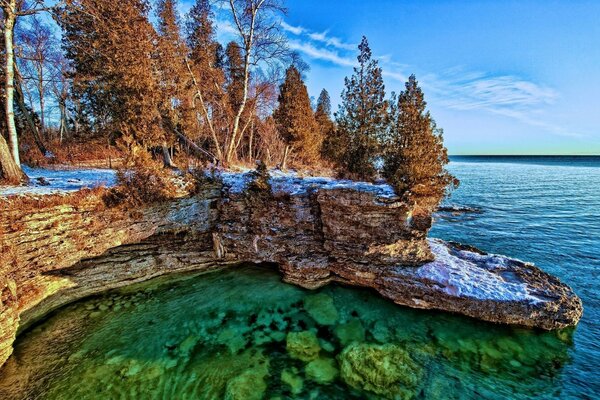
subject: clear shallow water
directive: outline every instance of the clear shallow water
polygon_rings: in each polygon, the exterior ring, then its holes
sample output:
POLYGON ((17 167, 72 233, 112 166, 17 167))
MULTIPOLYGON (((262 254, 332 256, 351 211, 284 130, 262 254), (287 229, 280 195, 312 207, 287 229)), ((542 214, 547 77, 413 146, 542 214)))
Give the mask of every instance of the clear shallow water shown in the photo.
POLYGON ((546 271, 557 276, 572 287, 583 300, 584 315, 574 333, 574 345, 569 351, 572 361, 565 366, 561 383, 565 391, 562 396, 576 398, 598 398, 600 394, 600 261, 600 157, 453 157, 449 168, 461 181, 461 187, 449 198, 448 203, 477 208, 483 212, 457 215, 444 214, 435 223, 430 235, 470 244, 490 252, 502 254, 533 262, 546 271))
POLYGON ((440 215, 431 235, 476 245, 486 250, 533 261, 573 286, 583 299, 586 313, 576 330, 544 332, 488 324, 448 314, 407 309, 392 304, 369 291, 333 286, 312 292, 281 283, 278 273, 264 267, 246 266, 233 270, 166 281, 160 280, 78 302, 63 309, 19 337, 14 355, 0 372, 0 398, 84 399, 107 398, 189 398, 212 399, 294 398, 335 399, 370 398, 465 399, 595 399, 598 392, 598 302, 597 297, 600 220, 600 166, 580 166, 453 161, 451 169, 464 183, 448 202, 480 208, 482 213, 440 215))

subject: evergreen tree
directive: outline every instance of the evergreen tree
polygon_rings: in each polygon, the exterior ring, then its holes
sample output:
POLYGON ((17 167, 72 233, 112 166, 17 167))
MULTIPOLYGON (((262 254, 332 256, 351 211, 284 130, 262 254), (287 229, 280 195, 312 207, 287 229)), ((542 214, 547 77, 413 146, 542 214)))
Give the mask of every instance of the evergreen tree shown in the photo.
POLYGON ((339 141, 346 147, 338 162, 351 176, 361 179, 374 179, 376 172, 374 164, 380 148, 379 142, 385 134, 388 123, 387 111, 388 105, 385 99, 385 89, 382 76, 382 71, 377 61, 372 59, 372 54, 367 40, 364 36, 359 46, 358 66, 354 68, 354 74, 349 78, 345 78, 345 88, 342 94, 342 100, 337 117, 338 130, 340 135, 339 141))
POLYGON ((97 128, 109 135, 116 133, 132 136, 137 142, 147 146, 163 145, 165 139, 159 109, 161 98, 156 71, 155 50, 156 32, 147 18, 149 6, 145 0, 133 0, 122 2, 116 2, 100 0, 67 0, 64 12, 58 17, 64 32, 63 39, 67 57, 72 62, 74 91, 95 121, 97 128))
POLYGON ((316 118, 322 118, 323 120, 327 120, 331 121, 331 102, 329 94, 326 89, 322 89, 322 90, 317 101, 317 105, 315 115, 316 118))
MULTIPOLYGON (((180 34, 180 27, 177 15, 177 0, 159 0, 157 9, 158 13, 158 32, 159 36, 157 58, 160 75, 159 80, 160 92, 162 96, 160 106, 160 111, 163 118, 166 138, 170 142, 174 142, 176 138, 176 133, 179 127, 189 116, 185 114, 183 108, 184 100, 189 94, 189 74, 186 67, 187 47, 180 34)), ((165 161, 168 164, 172 163, 165 152, 165 161)))
POLYGON ((243 100, 244 72, 243 58, 240 46, 234 42, 230 42, 226 47, 225 53, 226 57, 225 64, 227 82, 226 85, 226 90, 231 108, 233 110, 237 110, 240 106, 243 100))
POLYGON ((340 159, 343 151, 343 147, 336 132, 335 125, 331 118, 331 103, 329 94, 326 89, 323 89, 319 96, 315 113, 315 118, 319 127, 320 134, 323 139, 322 152, 322 156, 326 159, 333 161, 340 159))
POLYGON ((399 94, 395 123, 392 136, 386 144, 383 173, 387 180, 395 187, 396 191, 408 200, 419 201, 432 208, 437 206, 445 194, 448 185, 458 186, 458 181, 444 168, 448 161, 447 151, 443 144, 442 130, 436 127, 435 122, 427 111, 423 93, 416 80, 412 74, 405 85, 405 90, 399 94))
POLYGON ((190 50, 190 59, 197 65, 201 65, 206 69, 214 67, 216 63, 217 49, 219 45, 215 40, 215 30, 213 24, 214 15, 209 0, 197 0, 194 5, 189 11, 187 25, 187 39, 190 50))
POLYGON ((296 67, 292 66, 287 69, 284 83, 280 86, 279 103, 278 108, 274 111, 273 115, 279 132, 287 146, 282 164, 284 169, 289 153, 294 152, 301 161, 308 163, 318 160, 321 148, 322 139, 319 132, 319 128, 312 110, 307 89, 303 81, 300 73, 296 67))

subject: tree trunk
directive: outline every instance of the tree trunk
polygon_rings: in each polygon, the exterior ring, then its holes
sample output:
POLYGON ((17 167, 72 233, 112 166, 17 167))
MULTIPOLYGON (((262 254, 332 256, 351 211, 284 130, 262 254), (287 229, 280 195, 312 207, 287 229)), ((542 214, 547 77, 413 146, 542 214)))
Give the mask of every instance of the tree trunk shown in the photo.
MULTIPOLYGON (((237 135, 240 134, 240 121, 245 109, 248 97, 249 73, 251 59, 251 53, 253 49, 256 17, 262 3, 256 8, 252 6, 249 32, 245 35, 236 16, 236 22, 240 35, 244 42, 244 66, 243 89, 243 94, 241 103, 235 115, 231 138, 226 155, 225 161, 227 165, 232 161, 235 151, 237 148, 237 135)), ((230 1, 230 7, 235 16, 235 8, 232 1, 230 1)))
POLYGON ((20 168, 20 162, 18 140, 14 114, 14 45, 13 40, 14 28, 16 20, 16 0, 7 1, 7 6, 3 7, 4 17, 4 30, 5 52, 5 109, 6 119, 10 149, 15 165, 20 168))
POLYGON ((46 135, 45 124, 45 110, 44 112, 45 106, 43 76, 43 70, 40 66, 38 74, 39 74, 38 79, 38 90, 40 110, 40 133, 41 137, 43 137, 47 139, 46 135))
POLYGON ((285 171, 287 167, 287 162, 288 156, 292 149, 291 146, 286 146, 284 152, 283 161, 282 159, 281 169, 285 171))
POLYGON ((17 184, 27 182, 28 178, 22 171, 20 167, 15 163, 12 157, 8 146, 4 138, 0 133, 0 182, 10 184, 17 184))
POLYGON ((59 136, 59 141, 62 145, 63 140, 67 133, 67 113, 66 106, 63 101, 62 99, 60 100, 59 101, 60 117, 59 136))
POLYGON ((163 143, 162 149, 163 159, 164 166, 170 168, 176 168, 176 167, 172 160, 168 147, 166 143, 163 143))

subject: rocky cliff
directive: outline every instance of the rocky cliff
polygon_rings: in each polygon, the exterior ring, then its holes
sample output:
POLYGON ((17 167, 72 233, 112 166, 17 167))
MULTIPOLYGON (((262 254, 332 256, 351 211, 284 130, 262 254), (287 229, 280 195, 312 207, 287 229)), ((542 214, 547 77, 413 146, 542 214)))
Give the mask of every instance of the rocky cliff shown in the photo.
POLYGON ((219 179, 202 185, 196 194, 131 210, 121 206, 107 207, 101 191, 55 199, 28 200, 28 207, 15 207, 14 201, 0 200, 0 364, 10 356, 17 331, 63 304, 95 293, 177 271, 205 271, 237 265, 242 262, 268 263, 279 267, 285 281, 308 288, 314 288, 334 282, 373 288, 396 303, 412 307, 446 310, 489 321, 550 329, 576 324, 582 313, 581 302, 570 288, 532 265, 504 257, 485 254, 475 249, 426 238, 431 222, 430 212, 401 202, 389 186, 337 181, 324 178, 300 178, 283 174, 262 180, 251 173, 241 174, 224 173, 219 179))

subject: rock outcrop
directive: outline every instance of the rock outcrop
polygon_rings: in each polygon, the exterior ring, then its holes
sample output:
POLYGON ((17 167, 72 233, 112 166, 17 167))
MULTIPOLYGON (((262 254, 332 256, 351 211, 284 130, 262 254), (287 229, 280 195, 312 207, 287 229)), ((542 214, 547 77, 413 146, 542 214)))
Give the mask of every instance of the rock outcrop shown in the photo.
POLYGON ((333 282, 373 288, 396 303, 412 307, 452 311, 488 321, 551 329, 577 324, 582 312, 581 302, 570 288, 532 265, 504 257, 486 254, 474 249, 425 237, 431 225, 430 212, 402 203, 389 186, 282 175, 271 178, 266 185, 252 185, 253 175, 225 173, 220 180, 206 184, 195 194, 160 204, 148 205, 135 210, 106 206, 100 192, 96 191, 74 203, 68 195, 61 201, 41 201, 34 207, 11 207, 11 203, 0 199, 0 364, 7 359, 18 331, 55 308, 88 295, 169 273, 187 271, 207 271, 248 262, 277 264, 285 281, 308 288, 316 288, 333 282))

